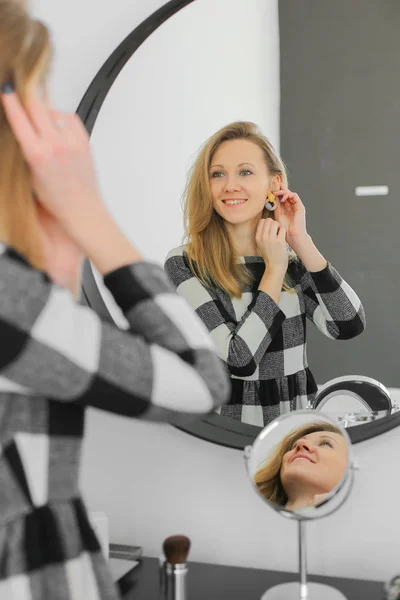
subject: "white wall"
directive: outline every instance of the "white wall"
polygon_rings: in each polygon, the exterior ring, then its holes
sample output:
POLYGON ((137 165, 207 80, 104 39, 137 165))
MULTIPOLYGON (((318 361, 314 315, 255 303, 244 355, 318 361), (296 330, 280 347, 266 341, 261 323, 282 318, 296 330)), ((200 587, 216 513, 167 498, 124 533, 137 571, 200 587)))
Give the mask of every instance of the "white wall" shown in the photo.
MULTIPOLYGON (((135 202, 131 222, 137 228, 128 232, 135 238, 145 231, 140 244, 145 253, 161 260, 165 249, 180 242, 178 202, 187 158, 212 130, 233 118, 249 118, 257 121, 277 145, 278 135, 276 76, 277 0, 197 0, 193 6, 177 17, 187 28, 184 32, 175 30, 178 21, 169 23, 135 55, 140 59, 126 69, 134 79, 125 82, 133 96, 134 111, 128 117, 134 131, 118 146, 118 137, 125 130, 121 122, 115 139, 105 116, 113 113, 114 99, 109 97, 92 139, 101 145, 95 149, 106 199, 125 228, 128 222, 120 210, 130 204, 118 177, 127 178, 126 165, 117 176, 106 165, 110 156, 135 159, 128 172, 134 173, 132 193, 135 202), (185 67, 190 61, 179 61, 179 49, 166 32, 174 32, 186 41, 195 40, 197 50, 185 50, 201 73, 203 83, 208 74, 213 84, 197 103, 193 93, 187 103, 182 102, 183 83, 173 66, 185 67), (165 232, 156 250, 149 244, 145 222, 140 216, 153 214, 139 202, 150 202, 159 197, 174 209, 162 212, 165 232), (153 137, 160 127, 163 133, 163 144, 146 146, 146 131, 153 137), (220 48, 226 56, 219 65, 212 62, 220 48), (150 157, 156 157, 156 173, 148 168, 150 157), (174 105, 173 89, 180 91, 175 111, 171 112, 174 105), (202 67, 201 56, 208 57, 209 72, 202 67), (178 138, 171 138, 171 129, 177 126, 178 138), (163 97, 154 96, 160 85, 163 97), (161 78, 164 68, 170 81, 161 78), (165 59, 167 42, 170 65, 165 59), (118 204, 122 197, 128 204, 118 204)), ((168 426, 130 421, 89 410, 82 478, 83 489, 91 510, 104 510, 110 518, 111 541, 144 545, 146 555, 157 556, 164 537, 179 532, 189 535, 193 543, 192 558, 202 561, 285 570, 296 570, 296 525, 276 515, 255 496, 246 478, 242 453, 199 440, 168 426)), ((371 441, 355 446, 361 464, 351 501, 336 514, 309 526, 309 563, 311 572, 385 580, 400 570, 400 518, 396 503, 400 488, 396 458, 400 455, 399 432, 395 430, 371 441)), ((93 0, 61 2, 34 0, 35 12, 49 22, 54 32, 57 54, 53 79, 53 96, 60 109, 74 110, 95 73, 116 45, 142 20, 164 2, 152 0, 93 0)), ((194 83, 196 72, 187 69, 184 74, 194 83)))
MULTIPOLYGON (((91 508, 104 510, 110 518, 112 541, 144 545, 146 555, 158 556, 163 538, 179 532, 188 535, 193 541, 192 558, 201 561, 282 570, 296 570, 297 531, 295 523, 284 519, 276 514, 255 495, 246 476, 242 452, 220 447, 192 437, 169 426, 135 422, 89 410, 87 439, 83 472, 84 489, 91 508)), ((399 431, 395 430, 354 447, 360 464, 351 498, 335 515, 309 524, 309 572, 339 576, 384 580, 400 571, 400 530, 398 457, 400 453, 399 431)))
POLYGON ((150 14, 164 4, 164 0, 115 0, 111 3, 106 0, 70 0, 66 1, 38 0, 27 0, 37 18, 41 19, 50 26, 56 51, 52 82, 53 99, 60 110, 74 111, 95 74, 111 53, 126 36, 150 14))

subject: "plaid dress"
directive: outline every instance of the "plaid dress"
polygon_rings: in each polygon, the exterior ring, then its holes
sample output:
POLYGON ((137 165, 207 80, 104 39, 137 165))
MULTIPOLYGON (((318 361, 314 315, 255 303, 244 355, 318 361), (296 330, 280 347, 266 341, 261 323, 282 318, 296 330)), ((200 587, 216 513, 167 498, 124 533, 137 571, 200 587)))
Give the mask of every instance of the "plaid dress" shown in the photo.
POLYGON ((176 294, 161 267, 144 262, 126 266, 106 276, 105 282, 131 326, 126 332, 108 323, 103 323, 94 311, 76 303, 70 292, 51 284, 46 275, 32 268, 14 251, 2 245, 0 251, 0 600, 116 600, 117 593, 79 493, 78 478, 85 409, 89 406, 126 416, 178 423, 212 411, 229 397, 229 380, 206 329, 183 299, 176 294))
POLYGON ((257 289, 265 270, 265 263, 261 257, 251 256, 239 259, 245 264, 253 279, 253 283, 244 287, 241 299, 233 298, 217 287, 204 287, 191 271, 183 246, 171 251, 166 258, 165 267, 167 273, 180 294, 186 298, 207 327, 230 374, 232 386, 230 402, 218 410, 220 414, 242 422, 262 427, 283 413, 306 407, 315 397, 317 385, 308 366, 306 348, 306 319, 311 320, 323 334, 330 338, 343 340, 353 338, 365 329, 365 314, 360 301, 355 293, 330 264, 321 272, 309 273, 297 258, 290 261, 287 274, 296 293, 282 291, 278 305, 268 294, 257 289))

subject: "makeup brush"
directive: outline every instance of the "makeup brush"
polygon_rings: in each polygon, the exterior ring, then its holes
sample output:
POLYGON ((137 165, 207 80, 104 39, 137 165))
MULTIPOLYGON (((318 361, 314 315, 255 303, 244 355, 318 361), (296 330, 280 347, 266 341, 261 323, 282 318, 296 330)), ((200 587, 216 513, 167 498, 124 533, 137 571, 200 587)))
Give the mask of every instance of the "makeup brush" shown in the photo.
POLYGON ((160 561, 160 596, 162 600, 187 600, 187 589, 186 578, 188 570, 186 563, 191 544, 188 537, 181 535, 169 536, 164 542, 163 547, 164 556, 160 561))
POLYGON ((176 535, 167 538, 163 544, 163 549, 165 557, 167 562, 174 565, 186 563, 190 548, 190 540, 186 536, 180 535, 176 535))

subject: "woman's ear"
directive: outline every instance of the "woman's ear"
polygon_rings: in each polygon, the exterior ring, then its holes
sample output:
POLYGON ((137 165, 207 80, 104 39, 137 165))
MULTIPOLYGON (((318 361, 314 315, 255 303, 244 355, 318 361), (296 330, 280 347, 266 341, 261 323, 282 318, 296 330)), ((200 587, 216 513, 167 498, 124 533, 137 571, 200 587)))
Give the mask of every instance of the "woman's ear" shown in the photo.
POLYGON ((274 175, 271 179, 271 191, 273 192, 281 189, 282 180, 280 175, 274 175))

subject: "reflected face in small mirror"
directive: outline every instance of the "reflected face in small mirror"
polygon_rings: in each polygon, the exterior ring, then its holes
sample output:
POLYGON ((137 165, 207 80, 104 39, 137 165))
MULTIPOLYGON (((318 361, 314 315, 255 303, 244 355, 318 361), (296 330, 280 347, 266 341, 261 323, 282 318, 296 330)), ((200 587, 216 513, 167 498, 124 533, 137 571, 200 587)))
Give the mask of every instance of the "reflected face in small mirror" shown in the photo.
POLYGON ((347 442, 341 431, 332 424, 315 422, 297 428, 289 432, 282 440, 268 455, 255 474, 254 480, 260 493, 270 502, 291 511, 298 510, 310 506, 319 506, 341 482, 348 466, 348 449, 347 442))
POLYGON ((264 151, 255 143, 246 139, 227 140, 220 144, 211 159, 210 172, 210 184, 214 210, 222 217, 227 224, 238 224, 259 219, 263 211, 267 194, 280 186, 280 177, 270 175, 264 151))

